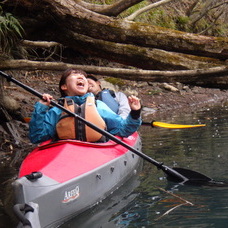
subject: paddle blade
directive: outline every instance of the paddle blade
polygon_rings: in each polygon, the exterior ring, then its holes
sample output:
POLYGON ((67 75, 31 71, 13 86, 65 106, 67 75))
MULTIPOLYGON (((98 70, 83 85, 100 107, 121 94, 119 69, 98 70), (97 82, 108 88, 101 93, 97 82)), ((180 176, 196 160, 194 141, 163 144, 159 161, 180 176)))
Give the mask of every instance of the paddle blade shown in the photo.
POLYGON ((205 185, 205 183, 212 181, 212 179, 202 174, 195 171, 189 170, 190 169, 178 168, 176 167, 172 168, 162 165, 161 168, 166 174, 169 181, 176 182, 183 184, 201 185, 205 185))
POLYGON ((188 180, 193 181, 207 181, 207 182, 212 180, 212 179, 206 176, 205 175, 198 172, 183 168, 179 168, 175 167, 173 169, 179 173, 187 178, 188 180))
MULTIPOLYGON (((172 169, 174 170, 178 173, 186 178, 186 181, 183 181, 182 184, 189 185, 207 186, 214 187, 227 187, 228 185, 228 183, 221 181, 216 181, 206 176, 205 175, 198 172, 187 169, 181 168, 176 168, 176 167, 172 169)), ((167 178, 168 180, 176 182, 176 179, 173 179, 172 176, 168 176, 167 178)))
POLYGON ((162 122, 158 122, 154 121, 152 123, 151 121, 151 126, 154 127, 158 127, 167 128, 174 129, 189 128, 202 127, 206 126, 205 124, 191 125, 185 125, 175 124, 171 124, 162 122))
MULTIPOLYGON (((185 176, 187 179, 187 181, 184 181, 183 184, 190 185, 206 186, 213 187, 228 187, 228 183, 223 181, 216 181, 206 176, 205 175, 198 172, 187 169, 182 168, 178 168, 174 167, 176 168, 172 168, 181 175, 185 176)), ((173 180, 168 177, 167 178, 169 180, 174 181, 176 180, 173 180)))
POLYGON ((179 183, 183 183, 189 180, 187 179, 189 178, 187 178, 176 170, 167 166, 166 166, 162 164, 161 163, 160 167, 157 168, 164 170, 162 171, 167 175, 167 179, 172 181, 175 182, 179 183))

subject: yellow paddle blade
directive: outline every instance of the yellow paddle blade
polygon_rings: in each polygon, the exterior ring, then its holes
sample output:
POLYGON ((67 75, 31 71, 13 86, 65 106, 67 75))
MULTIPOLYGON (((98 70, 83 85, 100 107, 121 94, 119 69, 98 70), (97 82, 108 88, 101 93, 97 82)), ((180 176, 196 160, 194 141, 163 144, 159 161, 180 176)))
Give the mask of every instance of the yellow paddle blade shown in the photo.
POLYGON ((206 126, 206 124, 190 125, 184 125, 176 124, 172 124, 161 122, 155 122, 155 121, 150 124, 154 127, 170 128, 173 129, 185 128, 189 128, 202 127, 206 126))

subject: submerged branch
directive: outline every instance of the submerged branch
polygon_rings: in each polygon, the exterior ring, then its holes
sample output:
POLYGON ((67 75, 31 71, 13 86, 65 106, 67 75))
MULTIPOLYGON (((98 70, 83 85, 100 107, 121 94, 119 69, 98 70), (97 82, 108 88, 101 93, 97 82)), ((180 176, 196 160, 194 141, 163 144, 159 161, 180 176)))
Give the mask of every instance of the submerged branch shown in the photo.
POLYGON ((158 187, 158 189, 162 191, 175 197, 179 199, 187 204, 192 205, 190 206, 194 206, 194 204, 189 201, 188 201, 181 197, 169 191, 166 191, 165 189, 158 187))
POLYGON ((167 215, 174 210, 181 206, 186 205, 194 206, 194 204, 187 200, 186 200, 183 198, 169 191, 166 191, 165 189, 158 187, 158 189, 170 195, 175 197, 184 202, 184 203, 179 204, 173 207, 160 216, 156 219, 154 220, 156 221, 160 220, 162 218, 167 215))
POLYGON ((156 221, 160 220, 162 218, 166 215, 167 215, 172 211, 179 207, 187 204, 188 203, 184 203, 177 205, 169 210, 167 211, 159 217, 156 219, 154 220, 156 221))

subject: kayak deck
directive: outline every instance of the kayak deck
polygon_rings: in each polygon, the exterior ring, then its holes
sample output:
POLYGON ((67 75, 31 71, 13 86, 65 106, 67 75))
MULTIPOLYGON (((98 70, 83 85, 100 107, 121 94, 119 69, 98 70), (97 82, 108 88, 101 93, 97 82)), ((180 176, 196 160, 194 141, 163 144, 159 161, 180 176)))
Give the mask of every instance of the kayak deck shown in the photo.
MULTIPOLYGON (((33 172, 39 172, 60 183, 62 183, 71 179, 78 176, 91 171, 113 160, 126 153, 128 150, 122 146, 111 141, 104 143, 95 143, 97 144, 73 140, 62 140, 57 142, 40 146, 27 156, 22 165, 20 169, 19 176, 20 177, 27 175, 33 172)), ((128 138, 125 138, 124 141, 128 144, 132 146, 135 141, 135 136, 133 135, 128 138)))
MULTIPOLYGON (((36 215, 25 213, 26 218, 32 216, 29 219, 32 223, 37 224, 33 219, 39 217, 40 227, 52 227, 60 224, 72 217, 77 215, 101 201, 123 184, 127 179, 136 174, 140 159, 138 156, 122 146, 111 141, 104 143, 89 143, 73 140, 62 140, 56 142, 44 144, 38 147, 26 157, 21 166, 18 179, 13 184, 17 204, 35 204, 38 209, 36 209, 36 215), (34 180, 29 180, 28 175, 34 172, 41 172, 43 176, 34 180)), ((129 145, 139 150, 141 149, 141 141, 138 132, 122 140, 129 145)))

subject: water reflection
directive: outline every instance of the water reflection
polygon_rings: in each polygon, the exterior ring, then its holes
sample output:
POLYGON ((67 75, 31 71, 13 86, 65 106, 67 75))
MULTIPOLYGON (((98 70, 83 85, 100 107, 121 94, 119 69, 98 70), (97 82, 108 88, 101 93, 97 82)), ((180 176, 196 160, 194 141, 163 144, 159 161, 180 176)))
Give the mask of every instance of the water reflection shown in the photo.
MULTIPOLYGON (((137 197, 139 193, 133 191, 138 187, 140 183, 139 179, 135 175, 127 181, 124 186, 121 187, 106 199, 95 207, 94 207, 77 217, 62 225, 61 228, 73 227, 82 228, 88 227, 89 228, 107 228, 116 227, 115 219, 111 219, 117 214, 127 206, 131 205, 137 197)), ((137 169, 139 173, 142 168, 142 162, 137 169)))
MULTIPOLYGON (((186 129, 178 130, 156 129, 156 131, 152 129, 143 129, 142 137, 144 146, 143 151, 150 156, 159 161, 163 161, 168 166, 176 166, 186 168, 200 172, 216 180, 223 180, 228 181, 227 153, 228 121, 227 106, 221 108, 209 109, 187 116, 177 116, 172 119, 173 123, 192 123, 194 119, 199 120, 208 125, 204 128, 186 129)), ((147 164, 144 167, 145 177, 142 181, 138 191, 145 196, 144 192, 150 192, 150 196, 143 200, 141 205, 145 208, 149 207, 144 215, 147 222, 139 225, 142 227, 226 227, 228 220, 228 192, 228 188, 205 187, 174 185, 176 184, 164 182, 164 174, 147 164), (193 203, 193 206, 188 204, 182 205, 183 203, 177 198, 167 193, 161 192, 153 194, 152 188, 162 188, 175 194, 193 203), (151 205, 146 202, 151 199, 156 201, 151 205)), ((163 119, 162 121, 170 122, 169 120, 163 119)), ((135 227, 133 223, 129 227, 135 227)))

